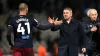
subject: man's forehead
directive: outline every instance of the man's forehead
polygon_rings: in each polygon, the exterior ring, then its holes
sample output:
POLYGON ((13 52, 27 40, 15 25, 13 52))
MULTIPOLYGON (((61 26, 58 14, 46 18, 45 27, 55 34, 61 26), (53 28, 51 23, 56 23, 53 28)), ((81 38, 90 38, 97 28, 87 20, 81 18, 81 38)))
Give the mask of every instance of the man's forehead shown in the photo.
POLYGON ((90 14, 96 14, 98 13, 94 10, 90 11, 90 14))
POLYGON ((91 9, 90 12, 91 14, 95 14, 93 13, 97 14, 97 11, 93 9, 91 9))
POLYGON ((65 10, 62 12, 70 12, 70 10, 65 10))

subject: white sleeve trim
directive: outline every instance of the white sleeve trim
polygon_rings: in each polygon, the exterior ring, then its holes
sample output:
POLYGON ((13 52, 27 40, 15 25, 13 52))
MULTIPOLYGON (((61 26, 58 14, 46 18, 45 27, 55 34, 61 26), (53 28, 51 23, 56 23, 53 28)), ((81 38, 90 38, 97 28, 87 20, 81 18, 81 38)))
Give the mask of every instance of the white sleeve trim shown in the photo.
POLYGON ((11 25, 7 25, 12 27, 14 26, 11 25))
POLYGON ((38 22, 35 18, 34 20, 37 22, 38 22))

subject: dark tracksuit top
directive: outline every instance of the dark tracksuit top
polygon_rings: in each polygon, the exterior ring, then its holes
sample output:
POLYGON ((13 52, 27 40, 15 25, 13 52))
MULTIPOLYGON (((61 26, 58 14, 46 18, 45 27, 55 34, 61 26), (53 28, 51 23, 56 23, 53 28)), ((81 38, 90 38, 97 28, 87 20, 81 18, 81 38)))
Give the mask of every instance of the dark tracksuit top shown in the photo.
MULTIPOLYGON (((33 26, 41 30, 46 30, 52 27, 53 25, 54 24, 46 25, 44 26, 39 23, 38 22, 37 20, 29 17, 25 15, 20 15, 16 16, 9 20, 8 27, 7 35, 9 36, 13 30, 14 34, 14 47, 17 48, 32 48, 33 47, 33 43, 32 40, 33 42, 32 38, 33 40, 32 33, 33 26)), ((9 44, 12 45, 10 38, 8 38, 9 44)))
POLYGON ((86 17, 82 19, 83 24, 82 22, 82 24, 84 28, 84 30, 86 34, 87 38, 86 36, 87 43, 86 44, 86 48, 90 50, 96 50, 96 44, 100 42, 100 37, 99 39, 100 35, 99 33, 100 29, 98 27, 100 27, 100 19, 98 17, 96 21, 89 20, 91 19, 88 17, 86 17), (97 30, 96 32, 92 32, 91 29, 94 25, 95 26, 97 27, 97 30))

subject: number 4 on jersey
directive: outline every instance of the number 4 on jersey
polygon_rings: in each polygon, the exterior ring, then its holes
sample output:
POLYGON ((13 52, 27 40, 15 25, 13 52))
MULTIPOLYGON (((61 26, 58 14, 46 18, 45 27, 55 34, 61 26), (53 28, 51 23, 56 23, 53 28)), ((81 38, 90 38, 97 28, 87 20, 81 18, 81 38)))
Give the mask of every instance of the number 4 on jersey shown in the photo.
MULTIPOLYGON (((21 27, 21 23, 18 24, 17 32, 21 32, 23 36, 25 33, 25 29, 22 25, 21 27)), ((28 34, 30 34, 30 25, 28 21, 27 23, 24 24, 28 27, 27 28, 28 34)))

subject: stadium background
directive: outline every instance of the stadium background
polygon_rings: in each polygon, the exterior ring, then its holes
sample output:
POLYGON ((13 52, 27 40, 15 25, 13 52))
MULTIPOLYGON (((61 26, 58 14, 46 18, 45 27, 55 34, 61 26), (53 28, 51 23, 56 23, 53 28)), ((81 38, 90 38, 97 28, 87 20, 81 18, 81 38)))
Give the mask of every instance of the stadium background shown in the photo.
MULTIPOLYGON (((62 18, 62 14, 63 8, 67 7, 71 7, 73 10, 73 16, 79 20, 83 17, 86 16, 86 13, 89 8, 95 8, 99 11, 97 12, 100 13, 100 0, 0 0, 0 8, 1 6, 0 11, 0 47, 2 50, 3 54, 11 54, 12 52, 12 51, 9 47, 6 37, 7 25, 8 20, 12 17, 18 14, 18 6, 19 4, 24 2, 28 4, 29 8, 29 12, 28 15, 32 17, 37 19, 40 23, 44 25, 47 24, 48 24, 47 18, 50 16, 51 17, 59 18, 60 19, 62 18)), ((45 46, 48 52, 52 53, 53 51, 53 44, 58 41, 59 37, 59 33, 58 32, 60 31, 52 32, 50 29, 45 31, 37 30, 39 29, 34 28, 33 33, 33 37, 34 51, 37 52, 37 49, 40 44, 41 41, 44 45, 45 43, 45 46)), ((12 36, 13 38, 13 33, 12 36)))

